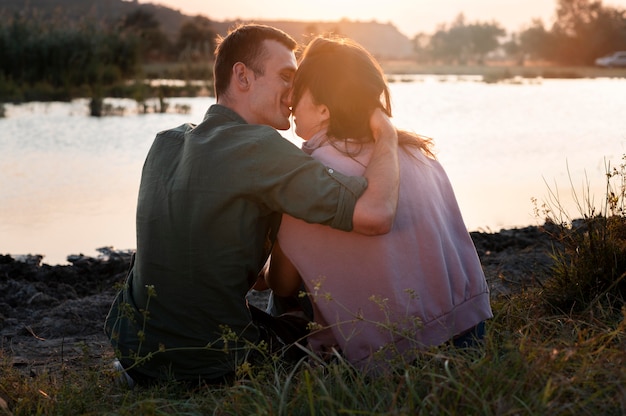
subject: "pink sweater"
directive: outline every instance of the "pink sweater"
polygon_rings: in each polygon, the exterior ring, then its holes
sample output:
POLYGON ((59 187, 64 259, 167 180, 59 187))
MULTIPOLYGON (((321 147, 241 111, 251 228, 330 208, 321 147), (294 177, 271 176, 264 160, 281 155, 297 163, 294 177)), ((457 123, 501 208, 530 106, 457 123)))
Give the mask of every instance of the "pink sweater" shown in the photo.
MULTIPOLYGON (((449 180, 440 163, 425 156, 418 150, 399 150, 400 188, 398 209, 392 231, 385 235, 370 237, 305 222, 285 215, 278 236, 282 248, 299 272, 312 299, 316 321, 321 328, 309 337, 310 346, 318 353, 327 353, 334 349, 342 352, 346 359, 361 369, 393 365, 393 359, 411 360, 420 349, 441 344, 492 316, 488 288, 476 250, 466 228, 449 180)), ((371 147, 365 146, 356 158, 360 163, 340 152, 327 142, 324 134, 318 134, 302 147, 328 166, 348 175, 362 175, 371 156, 371 147)))

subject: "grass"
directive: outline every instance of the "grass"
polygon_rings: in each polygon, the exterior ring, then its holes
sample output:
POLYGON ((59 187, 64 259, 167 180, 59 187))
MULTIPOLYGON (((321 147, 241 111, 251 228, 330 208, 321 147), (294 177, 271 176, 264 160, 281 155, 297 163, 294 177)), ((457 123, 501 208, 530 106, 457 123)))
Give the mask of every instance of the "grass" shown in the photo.
POLYGON ((0 392, 14 415, 61 414, 116 414, 129 415, 212 414, 229 415, 252 414, 285 415, 367 415, 460 414, 505 415, 623 414, 626 410, 625 336, 626 318, 623 310, 600 302, 584 314, 552 314, 545 306, 538 289, 494 301, 495 318, 489 322, 487 338, 483 347, 465 352, 442 346, 424 353, 413 365, 402 368, 395 374, 377 378, 367 378, 341 361, 325 367, 303 362, 291 369, 270 364, 251 373, 248 379, 230 387, 190 389, 173 383, 132 390, 115 385, 108 365, 67 368, 62 371, 31 377, 10 366, 6 356, 1 366, 0 392))
POLYGON ((626 213, 624 205, 626 200, 626 155, 618 167, 606 166, 606 191, 604 199, 598 207, 589 192, 588 185, 582 190, 582 194, 572 193, 578 209, 580 218, 574 220, 560 205, 557 191, 550 189, 550 200, 541 207, 550 233, 559 248, 554 252, 555 266, 552 277, 546 286, 544 297, 556 310, 572 310, 581 311, 595 304, 596 299, 604 298, 620 300, 626 298, 626 213))
MULTIPOLYGON (((12 365, 9 356, 0 356, 0 397, 6 401, 4 414, 23 415, 65 414, 178 415, 258 415, 547 415, 620 415, 626 413, 626 310, 622 291, 617 289, 626 267, 617 260, 626 245, 626 236, 621 232, 624 221, 623 200, 626 168, 623 163, 618 169, 607 167, 607 202, 599 211, 590 204, 588 195, 581 197, 582 220, 574 221, 559 208, 558 199, 544 205, 543 210, 554 226, 556 266, 551 277, 543 286, 529 287, 516 293, 491 299, 495 318, 489 321, 484 345, 471 350, 458 350, 445 345, 426 351, 413 363, 399 367, 395 373, 377 377, 366 377, 339 358, 331 364, 321 366, 313 357, 291 367, 283 367, 277 360, 256 368, 245 368, 246 377, 227 387, 183 386, 173 383, 131 390, 115 384, 109 361, 64 367, 33 377, 12 365), (604 262, 600 272, 592 267, 600 259, 604 262), (586 290, 567 290, 572 287, 582 287, 586 290)), ((0 399, 0 416, 4 409, 0 399)))

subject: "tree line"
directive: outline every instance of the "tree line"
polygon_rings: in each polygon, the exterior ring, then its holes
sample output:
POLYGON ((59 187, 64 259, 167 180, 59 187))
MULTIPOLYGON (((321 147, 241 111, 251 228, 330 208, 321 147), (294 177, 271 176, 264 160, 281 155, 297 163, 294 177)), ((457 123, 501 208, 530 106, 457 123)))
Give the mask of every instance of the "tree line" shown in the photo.
POLYGON ((107 24, 101 22, 85 21, 73 23, 40 19, 35 16, 26 17, 19 15, 0 20, 0 101, 59 100, 68 100, 75 97, 130 96, 141 99, 147 94, 162 95, 164 91, 148 92, 149 88, 142 82, 129 86, 127 81, 167 75, 179 78, 201 77, 206 80, 212 77, 207 63, 212 55, 216 33, 211 29, 209 20, 199 16, 190 20, 182 26, 176 39, 172 41, 162 31, 159 23, 151 14, 138 9, 115 22, 107 24), (178 73, 170 74, 163 73, 146 74, 142 65, 150 62, 175 62, 186 63, 178 73), (191 65, 198 62, 205 62, 199 69, 191 65))
POLYGON ((547 29, 542 21, 534 20, 529 27, 505 40, 506 31, 497 23, 487 23, 481 22, 467 23, 463 15, 459 15, 451 25, 441 25, 433 35, 419 34, 412 40, 419 61, 426 63, 465 64, 470 63, 482 64, 489 54, 499 50, 506 57, 522 65, 527 60, 540 60, 562 65, 593 65, 596 58, 618 50, 626 50, 626 10, 602 5, 601 0, 557 0, 556 19, 551 28, 547 29))
MULTIPOLYGON (((174 39, 166 35, 160 23, 152 13, 139 8, 115 20, 108 22, 78 21, 40 19, 35 15, 16 14, 12 17, 0 19, 0 102, 39 100, 66 100, 76 97, 126 96, 142 101, 148 96, 167 96, 174 92, 162 86, 156 91, 145 85, 143 79, 161 77, 210 80, 212 76, 211 59, 215 44, 216 34, 209 19, 202 16, 191 18, 183 24, 174 39), (174 73, 167 64, 157 70, 145 68, 159 68, 158 63, 180 63, 174 73), (137 82, 129 84, 134 78, 137 82)), ((498 23, 467 22, 461 14, 450 25, 442 24, 433 35, 420 34, 413 39, 416 56, 420 63, 465 64, 482 64, 492 54, 497 53, 522 65, 528 60, 541 60, 563 65, 591 65, 597 57, 618 50, 626 50, 626 10, 602 5, 601 0, 557 0, 555 23, 547 29, 541 21, 533 21, 528 28, 508 36, 506 32, 498 23)))

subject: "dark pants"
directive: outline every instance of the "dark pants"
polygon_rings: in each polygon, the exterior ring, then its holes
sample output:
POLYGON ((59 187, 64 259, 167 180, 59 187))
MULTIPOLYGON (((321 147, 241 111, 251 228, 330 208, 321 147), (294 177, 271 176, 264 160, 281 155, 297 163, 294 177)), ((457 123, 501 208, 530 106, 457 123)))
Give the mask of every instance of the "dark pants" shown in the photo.
MULTIPOLYGON (((307 354, 295 343, 306 347, 306 339, 309 333, 308 325, 310 321, 296 316, 286 314, 278 316, 272 316, 254 306, 248 305, 253 323, 259 328, 260 334, 259 342, 263 341, 267 344, 270 355, 278 355, 287 363, 295 363, 307 354)), ((235 371, 215 379, 200 378, 196 380, 184 380, 191 388, 200 384, 213 385, 229 385, 235 380, 235 371)), ((160 380, 142 373, 122 362, 123 366, 128 369, 126 371, 136 384, 146 386, 157 384, 160 380)), ((252 350, 248 359, 253 363, 259 363, 267 359, 267 354, 252 350)))
POLYGON ((306 339, 310 331, 309 326, 310 321, 300 317, 288 314, 284 314, 277 316, 273 316, 249 304, 249 309, 251 313, 252 320, 261 332, 261 340, 265 340, 269 346, 269 352, 272 354, 279 354, 281 358, 288 362, 296 362, 307 354, 295 344, 302 346, 306 346, 307 341, 306 339))
POLYGON ((485 321, 478 323, 475 327, 464 333, 453 338, 452 342, 455 347, 460 348, 469 348, 477 346, 484 337, 485 333, 485 321))

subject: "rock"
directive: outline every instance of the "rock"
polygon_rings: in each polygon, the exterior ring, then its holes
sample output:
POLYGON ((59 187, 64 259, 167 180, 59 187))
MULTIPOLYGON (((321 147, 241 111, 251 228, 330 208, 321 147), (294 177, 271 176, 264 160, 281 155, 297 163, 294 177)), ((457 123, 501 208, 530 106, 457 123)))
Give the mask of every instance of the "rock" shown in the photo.
POLYGON ((79 333, 102 333, 103 319, 107 312, 115 292, 115 286, 124 280, 130 264, 131 253, 125 252, 116 253, 110 248, 101 257, 95 258, 83 256, 76 256, 71 266, 52 266, 41 263, 42 256, 21 256, 15 259, 7 255, 0 255, 0 337, 24 333, 24 328, 31 328, 46 336, 60 336, 79 333))
POLYGON ((502 230, 498 233, 492 233, 474 232, 470 233, 481 261, 492 296, 506 295, 516 291, 522 290, 527 287, 540 285, 549 277, 553 262, 551 254, 555 243, 542 227, 524 227, 526 228, 502 230))

